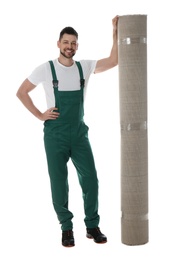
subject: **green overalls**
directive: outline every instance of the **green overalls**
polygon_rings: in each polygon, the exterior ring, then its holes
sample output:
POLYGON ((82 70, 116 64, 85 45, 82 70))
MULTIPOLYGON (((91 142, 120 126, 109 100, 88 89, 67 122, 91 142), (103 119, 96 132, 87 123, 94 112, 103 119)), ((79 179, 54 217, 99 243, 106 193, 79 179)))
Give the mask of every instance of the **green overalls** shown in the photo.
POLYGON ((69 189, 68 182, 68 176, 67 163, 70 157, 76 169, 80 185, 81 185, 84 203, 84 207, 85 217, 84 221, 87 228, 92 228, 97 227, 99 223, 98 206, 98 182, 93 155, 92 152, 88 137, 88 128, 83 121, 84 111, 83 103, 84 97, 84 82, 82 69, 80 63, 76 61, 76 64, 79 70, 80 78, 80 90, 74 91, 58 91, 58 82, 53 62, 49 61, 51 68, 53 80, 53 84, 55 99, 55 107, 57 107, 60 115, 56 120, 47 120, 44 124, 44 141, 50 179, 51 185, 52 197, 54 208, 63 231, 72 229, 73 227, 72 221, 73 215, 68 208, 68 193, 69 189))

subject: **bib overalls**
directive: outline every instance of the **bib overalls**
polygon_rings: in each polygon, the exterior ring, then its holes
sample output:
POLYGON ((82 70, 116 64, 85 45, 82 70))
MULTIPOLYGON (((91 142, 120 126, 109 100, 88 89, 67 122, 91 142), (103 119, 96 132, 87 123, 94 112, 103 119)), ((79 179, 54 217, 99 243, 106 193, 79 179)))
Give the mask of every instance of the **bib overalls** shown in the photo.
POLYGON ((68 210, 68 194, 69 190, 67 162, 71 159, 77 171, 79 182, 81 186, 83 196, 85 217, 84 221, 87 228, 92 228, 97 227, 99 223, 98 206, 98 182, 93 155, 88 137, 88 128, 85 124, 83 119, 84 113, 84 82, 82 69, 80 62, 75 62, 79 70, 80 78, 80 90, 72 91, 58 91, 58 82, 53 62, 49 61, 51 68, 53 80, 53 84, 55 99, 55 107, 57 107, 60 115, 57 119, 44 121, 44 141, 51 186, 52 197, 54 208, 63 231, 72 229, 73 225, 72 220, 73 216, 72 212, 68 210))

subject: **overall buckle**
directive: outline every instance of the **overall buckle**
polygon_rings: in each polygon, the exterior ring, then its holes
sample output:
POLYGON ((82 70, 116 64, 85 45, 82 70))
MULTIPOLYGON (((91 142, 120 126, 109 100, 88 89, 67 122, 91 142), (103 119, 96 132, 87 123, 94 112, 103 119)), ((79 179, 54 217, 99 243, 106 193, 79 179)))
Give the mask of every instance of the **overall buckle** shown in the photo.
POLYGON ((58 86, 58 80, 53 80, 52 83, 53 83, 53 87, 57 88, 58 86))
POLYGON ((85 81, 86 80, 82 79, 80 81, 81 87, 84 87, 85 81))

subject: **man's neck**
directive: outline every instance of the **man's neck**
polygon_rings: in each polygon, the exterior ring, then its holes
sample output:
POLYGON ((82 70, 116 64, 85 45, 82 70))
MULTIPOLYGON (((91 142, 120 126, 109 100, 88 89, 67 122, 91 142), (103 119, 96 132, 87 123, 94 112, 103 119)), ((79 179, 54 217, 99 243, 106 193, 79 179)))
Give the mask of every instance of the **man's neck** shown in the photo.
POLYGON ((72 58, 69 59, 64 57, 61 55, 60 55, 58 59, 59 63, 60 63, 65 66, 68 67, 72 66, 74 62, 72 58))

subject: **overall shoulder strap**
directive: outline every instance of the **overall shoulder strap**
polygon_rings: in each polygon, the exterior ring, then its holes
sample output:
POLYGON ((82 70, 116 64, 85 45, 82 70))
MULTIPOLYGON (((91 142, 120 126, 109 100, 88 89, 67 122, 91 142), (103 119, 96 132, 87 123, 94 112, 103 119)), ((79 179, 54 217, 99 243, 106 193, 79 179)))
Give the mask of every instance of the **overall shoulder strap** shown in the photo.
POLYGON ((75 61, 79 71, 80 77, 80 83, 81 87, 84 87, 85 80, 83 74, 82 66, 81 66, 80 62, 76 61, 75 61))
POLYGON ((56 74, 55 69, 53 62, 54 61, 49 61, 51 69, 52 77, 53 78, 52 82, 54 87, 58 87, 58 82, 56 74))

